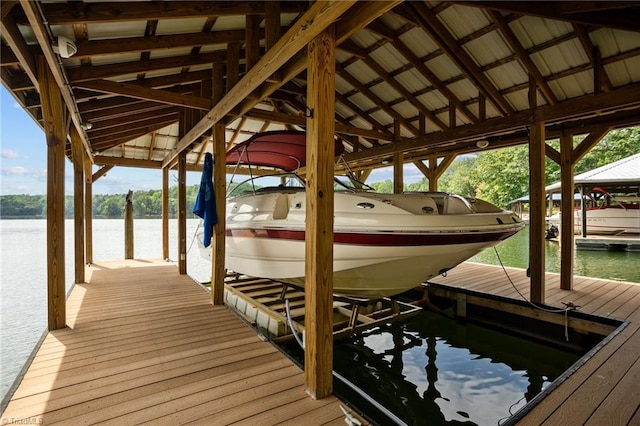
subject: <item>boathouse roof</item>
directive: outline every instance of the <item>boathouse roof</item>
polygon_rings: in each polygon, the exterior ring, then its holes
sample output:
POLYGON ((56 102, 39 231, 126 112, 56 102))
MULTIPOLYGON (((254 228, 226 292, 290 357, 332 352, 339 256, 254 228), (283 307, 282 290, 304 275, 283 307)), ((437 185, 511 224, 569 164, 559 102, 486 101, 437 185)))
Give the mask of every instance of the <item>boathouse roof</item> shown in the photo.
MULTIPOLYGON (((557 137, 561 131, 582 134, 640 124, 640 2, 544 2, 489 2, 485 1, 357 2, 341 11, 335 20, 337 41, 335 107, 336 132, 352 168, 380 167, 393 153, 403 152, 405 162, 414 162, 424 172, 421 160, 529 142, 527 126, 533 122, 544 122, 547 137, 557 137)), ((305 129, 307 74, 306 48, 294 50, 285 35, 303 34, 308 25, 301 21, 313 4, 309 2, 123 1, 45 1, 2 2, 2 83, 36 122, 43 126, 37 64, 40 56, 52 71, 93 164, 106 167, 123 166, 154 168, 172 166, 180 152, 187 152, 187 168, 199 171, 206 151, 212 151, 210 126, 220 113, 225 126, 227 149, 261 131, 305 129), (212 101, 212 76, 221 71, 228 95, 236 85, 256 87, 226 112, 212 101), (258 70, 268 61, 275 61, 278 71, 262 75, 258 70), (279 54, 266 56, 273 47, 279 54)))
MULTIPOLYGON (((616 186, 624 188, 624 192, 633 192, 637 193, 640 186, 640 153, 639 153, 575 176, 573 181, 577 185, 587 185, 591 187, 598 186, 616 186)), ((560 181, 546 187, 547 192, 561 189, 561 182, 560 181)))

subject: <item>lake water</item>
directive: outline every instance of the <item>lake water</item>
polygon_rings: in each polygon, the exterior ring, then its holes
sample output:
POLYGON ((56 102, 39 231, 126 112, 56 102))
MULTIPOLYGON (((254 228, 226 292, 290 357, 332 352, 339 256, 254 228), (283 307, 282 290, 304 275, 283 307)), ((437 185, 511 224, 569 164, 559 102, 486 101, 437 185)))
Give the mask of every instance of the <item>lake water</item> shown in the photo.
MULTIPOLYGON (((5 220, 0 222, 0 238, 1 246, 0 282, 1 310, 0 315, 1 393, 5 395, 46 328, 47 319, 46 284, 46 220, 5 220)), ((587 252, 576 251, 576 274, 605 278, 613 278, 640 282, 640 271, 638 267, 638 253, 587 252)), ((94 261, 124 259, 124 220, 101 220, 93 219, 94 261)), ((134 258, 162 258, 161 219, 137 219, 134 223, 134 258)), ((528 229, 498 246, 498 252, 506 266, 526 267, 528 263, 528 229)), ((187 223, 187 247, 191 247, 187 258, 189 275, 200 281, 210 281, 210 264, 199 257, 197 247, 192 241, 199 223, 199 219, 189 219, 187 223)), ((67 219, 65 240, 66 252, 66 281, 68 290, 73 280, 73 221, 67 219)), ((547 271, 558 272, 559 255, 557 243, 547 243, 547 271)), ((170 223, 170 258, 176 260, 177 222, 173 219, 170 223)), ((479 262, 496 263, 497 259, 494 250, 488 250, 472 259, 479 262)), ((382 339, 370 333, 366 339, 371 342, 382 339)), ((415 350, 425 352, 424 347, 415 350)), ((384 336, 385 330, 378 332, 384 336)), ((424 342, 429 340, 421 337, 424 342)))

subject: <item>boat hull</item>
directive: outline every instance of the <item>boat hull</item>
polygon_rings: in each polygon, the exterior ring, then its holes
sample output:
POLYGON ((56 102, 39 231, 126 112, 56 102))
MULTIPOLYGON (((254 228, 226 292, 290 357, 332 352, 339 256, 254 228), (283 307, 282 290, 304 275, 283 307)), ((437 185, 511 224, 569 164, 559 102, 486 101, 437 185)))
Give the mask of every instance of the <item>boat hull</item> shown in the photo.
MULTIPOLYGON (((392 240, 385 245, 379 245, 334 243, 333 280, 333 292, 337 294, 360 297, 377 298, 395 295, 415 287, 435 276, 444 273, 469 258, 515 233, 519 228, 506 231, 476 234, 470 240, 466 234, 427 234, 387 235, 381 236, 392 240), (400 240, 413 240, 415 245, 399 245, 400 240)), ((249 275, 274 279, 300 286, 305 285, 305 243, 303 238, 293 239, 286 239, 270 237, 262 238, 257 236, 266 232, 253 229, 254 236, 248 236, 248 230, 227 230, 226 267, 249 275)), ((338 240, 345 235, 336 234, 338 240)))
MULTIPOLYGON (((614 235, 626 233, 627 234, 640 234, 640 209, 635 206, 629 208, 613 207, 590 209, 587 210, 587 235, 614 235)), ((574 210, 574 234, 582 234, 582 213, 580 209, 574 210)), ((552 224, 560 228, 560 214, 551 217, 549 221, 552 224)))

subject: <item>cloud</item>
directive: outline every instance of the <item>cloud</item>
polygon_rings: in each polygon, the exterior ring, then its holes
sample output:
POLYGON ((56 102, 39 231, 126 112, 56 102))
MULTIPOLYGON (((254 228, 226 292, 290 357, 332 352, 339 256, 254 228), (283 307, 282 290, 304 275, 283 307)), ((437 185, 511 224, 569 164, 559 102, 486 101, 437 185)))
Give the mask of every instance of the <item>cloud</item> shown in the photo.
POLYGON ((27 169, 21 166, 16 166, 14 167, 2 168, 0 169, 0 173, 4 176, 28 176, 31 172, 27 169))
POLYGON ((25 158, 27 157, 25 156, 24 156, 15 151, 8 149, 2 149, 1 153, 0 151, 0 156, 4 158, 10 159, 25 158))

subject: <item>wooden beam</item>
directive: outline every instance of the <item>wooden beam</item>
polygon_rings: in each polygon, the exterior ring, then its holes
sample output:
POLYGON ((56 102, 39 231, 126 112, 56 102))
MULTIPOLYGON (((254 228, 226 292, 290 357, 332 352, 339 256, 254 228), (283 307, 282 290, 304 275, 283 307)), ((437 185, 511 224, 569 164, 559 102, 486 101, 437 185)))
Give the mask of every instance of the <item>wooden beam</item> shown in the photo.
POLYGON ((92 122, 92 128, 88 133, 93 138, 97 133, 99 131, 110 129, 116 129, 120 127, 127 128, 131 128, 131 125, 135 123, 145 123, 143 122, 153 123, 153 121, 148 121, 155 119, 158 121, 164 121, 169 117, 176 119, 180 109, 179 107, 164 105, 162 108, 150 110, 145 110, 139 111, 136 109, 132 111, 126 116, 92 122))
POLYGON ((341 77, 358 91, 381 109, 394 118, 395 121, 399 121, 402 125, 415 135, 419 135, 419 130, 386 102, 378 96, 364 84, 362 83, 341 66, 337 65, 337 74, 341 77))
POLYGON ((260 36, 260 31, 259 27, 262 19, 261 15, 252 14, 245 16, 245 39, 246 61, 246 71, 248 71, 256 65, 260 58, 260 46, 259 42, 260 36))
POLYGON ((178 224, 178 268, 180 274, 187 274, 187 261, 186 257, 187 253, 186 234, 186 152, 182 152, 178 157, 178 196, 177 200, 178 224))
POLYGON ((114 165, 106 165, 98 169, 95 173, 93 173, 91 177, 92 183, 97 181, 97 180, 105 175, 109 171, 114 168, 114 165))
MULTIPOLYGON (((218 222, 214 227, 211 244, 212 255, 211 284, 211 301, 213 305, 224 305, 224 281, 226 273, 225 262, 226 215, 226 168, 225 164, 226 152, 225 127, 224 122, 217 122, 212 129, 213 157, 214 161, 213 172, 213 181, 218 222)), ((212 89, 212 102, 217 104, 225 95, 224 77, 224 71, 221 65, 214 65, 212 75, 213 84, 212 89)))
POLYGON ((601 141, 604 136, 612 129, 607 126, 603 126, 603 127, 596 129, 589 133, 587 137, 581 141, 579 145, 572 151, 571 163, 574 165, 582 159, 595 145, 601 141))
POLYGON ((574 194, 575 190, 574 185, 574 165, 571 161, 573 148, 573 136, 569 133, 563 133, 560 139, 561 170, 561 213, 562 211, 560 228, 561 232, 560 245, 561 252, 560 269, 560 287, 564 290, 572 290, 573 283, 574 249, 574 194))
POLYGON ((535 303, 545 303, 545 295, 545 223, 545 140, 544 123, 534 123, 530 128, 529 159, 530 181, 529 185, 530 201, 530 227, 529 256, 530 262, 529 266, 530 278, 530 300, 535 303))
POLYGON ((468 125, 445 131, 431 133, 413 138, 406 138, 394 144, 390 144, 345 155, 345 159, 349 162, 364 159, 371 159, 390 156, 394 151, 401 151, 408 152, 428 147, 433 147, 458 141, 475 140, 518 130, 535 122, 560 123, 564 121, 584 119, 595 114, 603 114, 610 113, 623 108, 640 108, 640 85, 633 85, 627 87, 595 95, 590 95, 561 102, 553 106, 540 106, 533 111, 528 110, 515 113, 508 117, 498 117, 486 120, 475 125, 468 125))
POLYGON ((333 344, 332 330, 333 326, 333 217, 334 213, 333 164, 334 160, 335 84, 335 28, 331 25, 310 42, 308 49, 308 70, 307 101, 314 115, 307 120, 307 172, 306 177, 308 184, 306 192, 305 283, 305 390, 315 399, 320 399, 332 394, 333 344))
MULTIPOLYGON (((64 3, 46 3, 42 5, 50 25, 66 25, 84 23, 105 23, 110 22, 162 20, 200 17, 215 17, 265 13, 265 2, 236 2, 224 3, 208 1, 188 1, 151 3, 147 4, 137 2, 121 1, 119 2, 91 3, 70 4, 64 3)), ((294 2, 283 2, 282 9, 283 13, 300 13, 306 10, 308 2, 304 1, 294 2)))
POLYGON ((538 87, 546 99, 548 104, 554 105, 558 102, 557 98, 524 47, 522 45, 520 41, 509 25, 506 18, 498 12, 491 10, 487 10, 488 14, 499 29, 503 36, 525 68, 534 79, 538 87))
POLYGON ((400 8, 416 18, 424 31, 431 36, 435 43, 439 45, 451 60, 456 64, 458 64, 461 70, 491 101, 499 112, 504 115, 509 115, 514 112, 513 108, 499 92, 469 54, 459 44, 445 27, 435 14, 426 4, 409 2, 405 4, 400 8))
POLYGON ((169 168, 162 168, 162 238, 162 247, 163 259, 168 260, 169 258, 169 187, 169 168))
POLYGON ((66 327, 65 256, 65 195, 64 191, 65 149, 67 130, 66 112, 58 84, 52 74, 44 57, 40 56, 36 59, 38 78, 47 148, 47 271, 48 307, 48 330, 62 329, 66 327))
POLYGON ((224 305, 224 278, 226 273, 225 260, 225 238, 226 216, 226 202, 225 198, 226 190, 226 175, 227 171, 224 160, 226 153, 225 126, 224 123, 216 123, 213 127, 212 132, 213 138, 214 174, 213 178, 214 184, 216 208, 217 208, 218 223, 214 228, 212 243, 212 290, 211 292, 212 304, 217 305, 224 305))
MULTIPOLYGON (((403 166, 404 162, 403 153, 399 152, 395 152, 393 156, 393 192, 396 194, 401 194, 404 190, 403 170, 403 166)), ((399 139, 400 135, 400 124, 396 119, 394 122, 394 134, 396 139, 399 139)))
POLYGON ((34 87, 38 87, 38 81, 36 75, 36 61, 21 33, 16 23, 11 14, 7 12, 10 8, 5 6, 4 2, 2 2, 2 8, 3 14, 1 24, 1 29, 2 37, 11 49, 17 60, 18 60, 34 87))
POLYGON ((70 134, 74 175, 74 257, 75 283, 85 283, 85 234, 85 180, 84 176, 85 168, 85 154, 82 145, 82 140, 75 127, 71 127, 70 134))
POLYGON ((489 8, 524 15, 530 15, 553 20, 561 20, 603 27, 616 28, 634 32, 640 31, 637 20, 638 4, 633 2, 607 1, 603 2, 593 1, 572 1, 551 3, 544 1, 510 2, 497 1, 461 1, 460 4, 482 8, 489 8))
MULTIPOLYGON (((73 58, 83 58, 106 55, 142 52, 198 46, 218 45, 235 42, 244 42, 245 34, 244 30, 223 30, 221 31, 159 35, 139 37, 130 37, 114 38, 98 40, 90 40, 76 41, 78 50, 73 58)), ((264 38, 264 30, 258 35, 264 38)))
POLYGON ((92 203, 92 163, 85 157, 85 161, 84 163, 85 169, 84 173, 85 191, 85 232, 84 230, 85 238, 85 260, 88 265, 93 264, 93 246, 92 242, 93 238, 92 220, 93 216, 92 203))
POLYGON ((71 112, 71 118, 78 133, 81 137, 83 145, 89 161, 93 162, 93 157, 92 152, 82 126, 82 122, 80 117, 76 110, 75 101, 70 89, 64 76, 65 72, 59 62, 51 47, 51 42, 48 37, 48 33, 44 26, 36 3, 29 0, 21 0, 20 3, 29 21, 32 30, 42 51, 56 83, 60 89, 62 97, 66 106, 67 110, 71 112))
POLYGON ((199 65, 205 65, 217 62, 224 62, 226 58, 226 52, 221 51, 196 55, 190 55, 162 58, 143 60, 121 63, 115 68, 113 64, 97 65, 86 67, 67 68, 67 74, 71 83, 75 84, 83 81, 114 78, 123 75, 135 74, 168 69, 179 69, 199 65))
POLYGON ((236 84, 225 96, 222 100, 215 105, 197 125, 192 128, 178 143, 173 152, 166 157, 162 164, 169 165, 183 151, 190 146, 193 142, 238 105, 255 90, 271 75, 303 48, 318 34, 337 19, 355 3, 351 1, 328 2, 314 2, 305 14, 297 21, 291 27, 272 49, 268 51, 254 67, 245 74, 240 84, 236 84))
MULTIPOLYGON (((392 0, 388 1, 359 2, 346 13, 343 14, 337 22, 336 35, 336 44, 338 45, 348 40, 351 36, 365 27, 371 22, 397 5, 402 0, 392 0)), ((260 96, 255 99, 250 99, 246 100, 240 104, 238 115, 242 115, 253 108, 260 100, 268 97, 302 72, 303 72, 307 65, 306 52, 300 52, 285 64, 282 67, 281 71, 282 81, 263 85, 260 96)))
POLYGON ((108 80, 93 80, 74 83, 74 86, 105 93, 115 94, 144 100, 153 101, 165 104, 185 107, 203 110, 209 110, 212 106, 210 99, 203 98, 196 96, 182 94, 156 89, 145 88, 135 84, 129 83, 121 83, 108 80))

